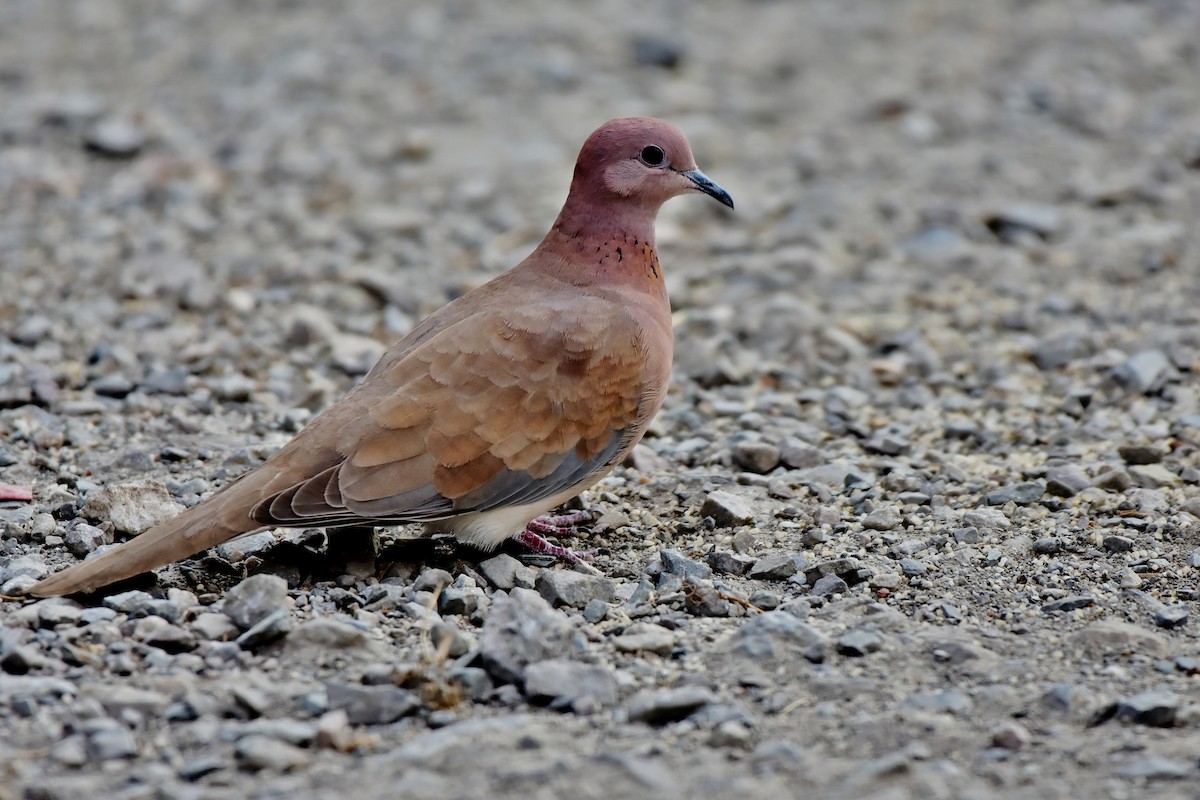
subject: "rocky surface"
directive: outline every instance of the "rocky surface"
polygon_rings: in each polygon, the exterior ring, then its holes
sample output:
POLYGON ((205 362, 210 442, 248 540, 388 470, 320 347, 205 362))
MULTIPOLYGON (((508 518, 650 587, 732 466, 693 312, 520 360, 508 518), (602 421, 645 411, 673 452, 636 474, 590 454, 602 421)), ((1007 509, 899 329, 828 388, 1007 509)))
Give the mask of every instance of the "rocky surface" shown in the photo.
POLYGON ((0 591, 13 596, 42 576, 196 502, 260 461, 333 400, 422 315, 526 255, 557 213, 580 140, 608 116, 652 112, 684 127, 705 170, 737 198, 737 213, 683 198, 665 208, 658 230, 678 322, 676 376, 664 410, 634 457, 583 499, 601 513, 588 540, 600 576, 411 538, 409 531, 281 531, 245 538, 103 597, 0 606, 0 799, 134 798, 578 796, 933 798, 1192 797, 1200 780, 1200 649, 1194 612, 1200 571, 1200 261, 1195 222, 1200 203, 1200 11, 1188 2, 953 2, 563 3, 172 3, 109 2, 0 3, 0 488, 0 591))

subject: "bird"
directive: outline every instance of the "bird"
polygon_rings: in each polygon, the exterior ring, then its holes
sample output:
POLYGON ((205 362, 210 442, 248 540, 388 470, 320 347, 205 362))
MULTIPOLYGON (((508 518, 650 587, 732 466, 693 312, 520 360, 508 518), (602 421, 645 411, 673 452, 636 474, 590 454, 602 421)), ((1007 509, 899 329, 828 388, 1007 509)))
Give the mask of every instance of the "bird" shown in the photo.
POLYGON ((655 242, 655 216, 668 198, 699 192, 733 209, 732 196, 698 169, 686 136, 671 123, 648 117, 625 117, 604 122, 582 145, 562 210, 542 242, 520 263, 434 312, 388 349, 355 387, 315 418, 273 456, 196 505, 121 544, 38 582, 27 593, 39 597, 86 593, 185 558, 243 534, 274 527, 340 527, 423 523, 428 531, 451 533, 458 541, 490 551, 511 537, 533 551, 575 560, 580 556, 545 539, 543 534, 571 534, 590 512, 543 516, 598 482, 628 455, 662 405, 669 384, 674 344, 670 304, 655 242))

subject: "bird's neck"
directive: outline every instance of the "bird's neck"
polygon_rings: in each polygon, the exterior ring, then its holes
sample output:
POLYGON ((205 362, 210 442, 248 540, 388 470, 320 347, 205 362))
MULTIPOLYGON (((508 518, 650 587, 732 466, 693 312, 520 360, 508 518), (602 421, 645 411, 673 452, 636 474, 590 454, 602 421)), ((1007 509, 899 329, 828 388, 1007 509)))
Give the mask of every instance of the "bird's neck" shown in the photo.
POLYGON ((654 220, 657 209, 632 205, 594 204, 572 198, 564 207, 551 230, 538 248, 544 255, 557 257, 543 263, 558 263, 577 275, 561 277, 592 283, 618 282, 638 284, 650 288, 664 287, 662 273, 654 242, 654 220))

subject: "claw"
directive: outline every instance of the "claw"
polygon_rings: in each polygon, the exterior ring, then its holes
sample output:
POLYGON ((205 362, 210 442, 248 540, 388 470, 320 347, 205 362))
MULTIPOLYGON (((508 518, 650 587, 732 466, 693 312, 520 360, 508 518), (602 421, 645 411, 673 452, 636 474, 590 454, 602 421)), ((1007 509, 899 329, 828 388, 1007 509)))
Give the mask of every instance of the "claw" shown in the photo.
POLYGON ((596 550, 575 551, 548 541, 543 534, 565 537, 577 537, 581 535, 576 526, 583 523, 594 522, 601 515, 593 510, 581 510, 558 516, 537 518, 527 523, 525 529, 511 537, 515 541, 533 553, 554 556, 574 563, 589 560, 597 554, 596 550))

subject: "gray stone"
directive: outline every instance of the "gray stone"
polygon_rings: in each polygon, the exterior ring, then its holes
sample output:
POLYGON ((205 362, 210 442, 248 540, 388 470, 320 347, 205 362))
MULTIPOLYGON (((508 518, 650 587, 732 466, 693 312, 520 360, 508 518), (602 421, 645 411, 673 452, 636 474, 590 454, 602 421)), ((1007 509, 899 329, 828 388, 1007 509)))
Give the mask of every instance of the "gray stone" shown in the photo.
POLYGON ((248 722, 243 725, 239 732, 241 736, 260 735, 276 739, 297 746, 306 747, 312 744, 316 737, 316 729, 313 724, 291 719, 277 719, 259 718, 248 722))
POLYGON ((130 119, 123 117, 109 117, 98 121, 88 127, 84 135, 84 145, 92 152, 112 158, 132 158, 146 145, 146 133, 130 119))
POLYGON ((87 518, 110 521, 117 531, 139 534, 159 523, 175 516, 183 511, 184 507, 175 501, 160 482, 150 480, 140 482, 112 485, 90 493, 80 513, 87 518))
POLYGON ((1165 445, 1156 443, 1132 443, 1118 446, 1118 452, 1124 462, 1130 465, 1143 465, 1160 463, 1170 451, 1165 445))
POLYGON ((738 720, 728 720, 718 724, 713 730, 708 739, 708 744, 713 747, 733 747, 745 749, 749 747, 753 740, 753 732, 747 724, 738 720))
POLYGON ((55 743, 50 749, 49 757, 60 764, 70 767, 81 767, 88 763, 89 757, 86 749, 87 743, 86 737, 81 734, 72 734, 55 743))
POLYGON ((626 706, 627 717, 632 722, 642 722, 657 726, 666 724, 684 719, 701 708, 713 702, 715 698, 708 689, 696 686, 690 686, 674 689, 649 689, 640 691, 631 697, 626 706))
POLYGON ((1035 554, 1046 555, 1052 555, 1061 551, 1063 546, 1062 540, 1057 537, 1044 537, 1036 540, 1033 544, 1032 549, 1035 554))
POLYGON ((340 682, 330 682, 325 685, 329 710, 340 710, 345 712, 350 723, 366 725, 388 724, 417 712, 422 706, 415 693, 394 686, 384 685, 367 686, 340 682))
POLYGON ((1095 657, 1133 652, 1149 656, 1163 656, 1167 651, 1167 643, 1161 636, 1150 630, 1128 623, 1112 620, 1101 620, 1069 635, 1067 641, 1073 646, 1089 653, 1095 657))
POLYGON ((569 705, 578 712, 590 711, 615 705, 617 700, 617 683, 612 673, 604 667, 566 659, 548 659, 528 666, 525 672, 525 692, 532 700, 569 705))
POLYGON ((717 617, 724 617, 729 615, 731 611, 731 604, 717 590, 710 581, 684 579, 681 586, 684 597, 684 606, 688 613, 696 616, 717 617))
POLYGON ((188 630, 167 622, 158 617, 149 617, 140 621, 134 632, 134 638, 148 645, 173 654, 188 652, 195 649, 197 645, 197 640, 195 634, 188 630), (153 621, 161 623, 148 630, 140 630, 144 624, 153 621))
POLYGON ((1017 239, 1021 234, 1032 234, 1042 239, 1050 239, 1060 232, 1062 225, 1062 215, 1057 207, 1033 202, 1016 202, 985 215, 983 219, 985 225, 996 235, 1003 240, 1010 241, 1017 239))
POLYGON ((99 546, 113 543, 113 535, 98 528, 76 519, 67 529, 64 539, 65 544, 72 553, 78 557, 82 558, 94 551, 99 546))
POLYGON ((722 551, 714 551, 707 554, 705 558, 706 562, 715 573, 726 575, 745 575, 756 562, 755 559, 733 553, 722 551))
POLYGON ((1003 505, 1010 502, 1019 505, 1028 505, 1036 502, 1042 498, 1046 491, 1046 481, 1037 480, 1009 485, 988 493, 985 497, 985 501, 990 505, 1003 505))
POLYGON ((138 748, 132 732, 114 720, 99 719, 89 721, 90 725, 84 726, 87 733, 85 749, 90 761, 104 761, 131 758, 138 754, 138 748))
POLYGON ((1112 553, 1118 553, 1129 552, 1134 548, 1135 544, 1133 540, 1127 537, 1113 534, 1104 537, 1102 542, 1104 549, 1112 553))
POLYGON ((676 645, 677 638, 673 632, 659 625, 642 623, 629 626, 622 634, 612 637, 613 647, 620 652, 636 653, 641 652, 650 652, 664 656, 669 655, 676 645))
POLYGON ((1050 712, 1062 714, 1070 713, 1074 707, 1075 691, 1074 687, 1066 683, 1059 683, 1051 686, 1042 694, 1040 701, 1043 708, 1050 712))
POLYGON ((859 559, 851 557, 844 557, 820 562, 806 569, 806 576, 809 583, 813 583, 822 576, 837 575, 847 582, 860 582, 863 565, 859 559))
POLYGON ((511 556, 503 553, 486 560, 479 564, 479 571, 488 582, 496 588, 506 591, 516 587, 530 589, 534 588, 536 576, 533 570, 511 556))
POLYGON ((212 641, 229 641, 237 637, 240 632, 236 625, 224 614, 212 612, 207 612, 198 615, 190 624, 191 629, 202 639, 212 641))
POLYGON ((147 716, 157 715, 167 706, 168 698, 160 692, 119 684, 94 684, 87 687, 85 694, 99 702, 110 715, 119 716, 123 711, 132 710, 147 716))
POLYGON ((1041 370, 1048 371, 1060 369, 1074 361, 1088 356, 1093 348, 1085 331, 1069 330, 1055 333, 1039 339, 1030 351, 1030 357, 1041 370))
POLYGON ((1079 468, 1068 465, 1051 467, 1046 473, 1046 490, 1049 494, 1060 497, 1073 497, 1090 486, 1091 482, 1079 468))
POLYGON ((261 557, 273 549, 277 543, 275 535, 268 531, 240 536, 215 547, 216 554, 230 563, 240 563, 253 556, 261 557))
POLYGON ((885 639, 878 631, 867 628, 858 628, 846 632, 839 636, 836 642, 836 651, 842 655, 853 657, 860 657, 877 651, 882 648, 885 639))
POLYGON ((586 621, 593 624, 597 623, 606 618, 610 608, 609 602, 594 598, 585 605, 583 610, 582 615, 586 621))
POLYGON ((52 629, 60 625, 74 626, 79 623, 82 615, 82 610, 75 602, 59 598, 50 598, 37 603, 32 607, 36 610, 39 627, 52 629))
POLYGON ((780 604, 781 600, 778 594, 765 590, 757 590, 751 594, 748 601, 753 606, 763 611, 768 611, 776 609, 780 604))
POLYGON ((749 577, 761 580, 781 581, 786 580, 796 574, 798 570, 797 557, 784 554, 777 554, 764 556, 753 563, 749 570, 749 577))
POLYGON ((734 652, 756 659, 773 658, 796 650, 806 659, 816 662, 822 660, 828 647, 828 638, 811 626, 786 611, 777 610, 762 613, 751 618, 738 629, 734 636, 732 644, 734 652))
POLYGON ((1098 488, 1113 492, 1122 492, 1134 485, 1133 477, 1124 469, 1110 469, 1099 474, 1092 480, 1092 485, 1098 488))
POLYGON ((759 441, 741 441, 734 445, 732 453, 734 464, 739 468, 748 472, 759 474, 764 474, 769 472, 779 465, 781 457, 780 451, 773 445, 759 441))
POLYGON ((1061 612, 1068 612, 1088 607, 1094 604, 1095 600, 1094 597, 1087 595, 1079 595, 1077 596, 1069 596, 1055 600, 1042 606, 1042 611, 1046 613, 1061 612))
POLYGON ((882 507, 871 512, 862 519, 862 524, 865 529, 881 531, 893 530, 901 525, 902 519, 898 511, 890 507, 882 507))
POLYGON ((702 504, 700 514, 704 517, 711 517, 720 527, 733 527, 752 524, 754 518, 752 506, 748 498, 725 490, 714 490, 708 494, 702 504))
POLYGON ((921 561, 917 559, 906 558, 898 560, 898 564, 903 574, 907 577, 915 577, 925 574, 928 570, 927 566, 921 561))
POLYGON ((1159 389, 1176 373, 1167 354, 1159 350, 1145 350, 1137 353, 1109 372, 1108 377, 1119 386, 1132 393, 1144 394, 1153 392, 1159 389))
POLYGON ((1177 712, 1181 704, 1180 697, 1167 689, 1152 689, 1118 701, 1113 716, 1119 720, 1126 720, 1137 724, 1155 727, 1170 727, 1174 725, 1177 712))
POLYGON ((535 583, 538 593, 553 606, 567 606, 575 608, 584 608, 592 599, 610 603, 616 598, 615 586, 610 579, 568 570, 543 570, 538 575, 535 583))
POLYGON ((287 594, 287 581, 277 576, 265 574, 257 574, 249 577, 227 591, 221 611, 244 631, 266 618, 281 611, 290 612, 291 607, 287 594))
POLYGON ((1180 627, 1187 623, 1189 617, 1190 607, 1186 604, 1176 604, 1163 607, 1157 610, 1155 616, 1155 622, 1158 627, 1169 629, 1180 627))
POLYGON ((927 694, 920 694, 912 696, 901 704, 901 708, 920 711, 947 713, 959 715, 964 714, 971 709, 971 701, 962 693, 955 689, 927 694))
POLYGON ((797 438, 786 438, 778 446, 781 461, 786 466, 792 469, 806 469, 818 466, 824 463, 825 458, 819 449, 797 438))
POLYGON ((1156 756, 1146 756, 1125 764, 1117 770, 1116 775, 1121 778, 1130 779, 1157 780, 1180 780, 1195 776, 1195 771, 1192 764, 1184 761, 1156 756))
POLYGON ((448 615, 456 615, 470 617, 474 617, 487 607, 488 601, 486 594, 477 586, 467 586, 463 587, 449 586, 444 589, 439 596, 438 608, 441 614, 448 615))
POLYGON ((1031 742, 1032 738, 1028 729, 1018 723, 1010 721, 1004 723, 992 733, 991 738, 992 746, 1011 751, 1023 749, 1031 742))
POLYGON ((414 592, 428 592, 435 593, 443 590, 454 582, 453 576, 445 570, 437 568, 426 568, 414 582, 412 587, 414 592))
POLYGON ((839 594, 845 594, 849 589, 847 582, 837 575, 825 575, 812 583, 811 591, 813 595, 820 597, 828 597, 839 594))
POLYGON ((1148 489, 1155 489, 1163 487, 1178 485, 1181 481, 1177 474, 1161 464, 1148 464, 1144 465, 1130 465, 1127 470, 1130 477, 1138 486, 1148 489))
POLYGON ((435 624, 430 631, 430 636, 435 652, 443 652, 451 658, 457 658, 465 655, 473 649, 474 645, 473 637, 455 625, 447 621, 442 621, 435 624))
POLYGON ((268 770, 284 772, 307 766, 313 758, 309 751, 270 736, 255 734, 241 737, 235 744, 235 756, 240 766, 250 770, 268 770))
POLYGON ((998 509, 992 508, 979 508, 966 512, 963 516, 964 524, 988 531, 1005 530, 1009 529, 1012 525, 1011 521, 998 509))
POLYGON ((296 622, 290 611, 286 609, 281 609, 270 614, 266 617, 261 619, 242 633, 235 641, 243 650, 254 651, 283 637, 295 628, 296 622))
POLYGON ((701 562, 686 557, 676 550, 664 548, 659 552, 663 571, 687 579, 705 579, 710 578, 713 572, 712 568, 701 562))
POLYGON ((516 587, 505 597, 495 598, 480 635, 480 657, 483 664, 493 678, 502 683, 520 682, 529 664, 552 658, 570 658, 582 654, 587 648, 582 635, 564 614, 556 610, 538 593, 516 587))

